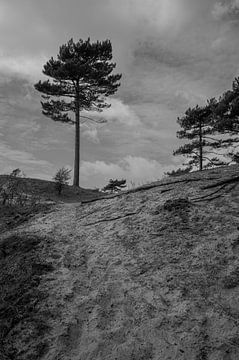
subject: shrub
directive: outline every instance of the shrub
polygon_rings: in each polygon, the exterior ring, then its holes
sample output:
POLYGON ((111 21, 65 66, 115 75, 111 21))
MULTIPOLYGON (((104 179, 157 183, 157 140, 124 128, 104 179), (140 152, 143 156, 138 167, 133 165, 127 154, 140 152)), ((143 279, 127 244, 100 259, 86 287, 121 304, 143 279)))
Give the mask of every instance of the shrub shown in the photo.
POLYGON ((15 169, 11 172, 10 176, 12 177, 16 177, 14 178, 19 177, 25 177, 25 174, 18 168, 16 169, 15 169))
POLYGON ((58 170, 53 178, 53 179, 55 182, 55 187, 58 192, 58 193, 60 196, 65 185, 68 185, 68 183, 71 177, 70 173, 71 171, 71 169, 68 169, 63 167, 58 170))
POLYGON ((125 179, 119 180, 115 179, 117 180, 110 179, 109 183, 103 188, 103 191, 110 191, 111 193, 120 191, 124 188, 126 187, 126 181, 125 179))

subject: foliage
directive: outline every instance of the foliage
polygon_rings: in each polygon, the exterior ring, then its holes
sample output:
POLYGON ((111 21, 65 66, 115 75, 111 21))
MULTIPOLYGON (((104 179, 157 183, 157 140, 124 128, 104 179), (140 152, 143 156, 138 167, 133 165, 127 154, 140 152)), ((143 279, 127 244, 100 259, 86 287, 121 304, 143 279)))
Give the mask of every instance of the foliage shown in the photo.
POLYGON ((239 145, 239 107, 239 78, 235 78, 232 84, 232 89, 225 92, 220 96, 218 100, 214 99, 209 103, 214 119, 214 130, 223 136, 218 145, 222 148, 229 149, 228 155, 232 161, 236 162, 239 154, 236 149, 239 145))
POLYGON ((105 102, 105 98, 115 93, 120 85, 119 81, 122 75, 118 74, 111 74, 116 64, 109 61, 112 59, 112 49, 111 42, 107 40, 100 42, 91 43, 89 37, 87 41, 80 40, 75 43, 72 39, 60 47, 59 52, 56 59, 51 58, 43 67, 43 73, 53 80, 41 81, 34 85, 38 91, 44 94, 42 97, 44 101, 41 102, 44 115, 51 118, 52 120, 75 125, 75 148, 74 185, 79 186, 80 137, 80 124, 81 118, 90 118, 79 115, 81 111, 100 111, 111 106, 105 102))
POLYGON ((55 182, 55 186, 57 191, 60 196, 65 185, 67 185, 71 177, 70 173, 71 171, 71 169, 67 169, 63 167, 59 169, 54 176, 53 179, 55 182))
POLYGON ((214 137, 216 130, 214 126, 214 120, 211 108, 211 101, 209 101, 207 105, 203 107, 196 106, 187 110, 182 118, 178 118, 178 123, 182 129, 177 132, 177 137, 181 139, 186 139, 192 141, 189 143, 187 143, 174 151, 174 155, 182 155, 192 159, 183 165, 192 166, 198 166, 200 170, 213 166, 220 166, 226 164, 226 163, 218 158, 218 153, 212 150, 220 148, 220 141, 214 137), (207 162, 204 166, 203 162, 207 162))
POLYGON ((103 191, 110 191, 111 193, 120 191, 124 188, 126 187, 126 181, 125 179, 119 180, 115 179, 117 180, 110 179, 108 184, 103 188, 103 191))
POLYGON ((232 90, 228 90, 221 95, 218 100, 214 100, 212 108, 217 119, 217 123, 216 123, 218 130, 224 133, 227 132, 234 135, 239 134, 239 77, 235 78, 232 84, 232 90))

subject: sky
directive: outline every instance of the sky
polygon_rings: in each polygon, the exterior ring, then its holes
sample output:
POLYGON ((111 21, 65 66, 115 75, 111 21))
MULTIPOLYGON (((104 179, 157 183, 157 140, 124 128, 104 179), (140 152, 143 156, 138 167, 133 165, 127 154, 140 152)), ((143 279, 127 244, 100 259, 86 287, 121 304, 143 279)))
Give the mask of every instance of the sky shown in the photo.
MULTIPOLYGON (((125 178, 130 187, 162 178, 165 172, 181 167, 183 159, 172 154, 183 142, 175 137, 178 128, 177 120, 190 106, 203 105, 210 97, 217 97, 231 87, 233 79, 239 75, 239 0, 125 0, 121 1, 113 0, 0 0, 0 174, 10 173, 14 168, 20 168, 27 176, 50 180, 58 169, 64 166, 73 170, 74 152, 74 126, 55 122, 41 114, 40 94, 33 88, 36 81, 48 79, 42 73, 43 66, 50 57, 56 58, 60 46, 72 38, 76 41, 90 37, 91 41, 110 39, 113 50, 113 61, 117 64, 114 73, 122 73, 121 85, 116 94, 109 100, 112 106, 101 114, 108 123, 95 125, 90 123, 84 123, 81 127, 81 155, 80 186, 87 188, 101 188, 112 178, 125 178)), ((97 114, 89 114, 97 119, 97 114)))

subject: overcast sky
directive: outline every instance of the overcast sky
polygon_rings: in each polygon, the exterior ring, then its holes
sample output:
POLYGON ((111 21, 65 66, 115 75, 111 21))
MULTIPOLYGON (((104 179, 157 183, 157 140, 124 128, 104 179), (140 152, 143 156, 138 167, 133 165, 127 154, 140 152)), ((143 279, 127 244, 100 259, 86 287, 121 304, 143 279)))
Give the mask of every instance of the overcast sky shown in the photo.
POLYGON ((221 1, 207 0, 42 0, 0 0, 0 173, 8 173, 19 166, 29 177, 51 179, 57 169, 64 166, 72 169, 74 157, 74 130, 72 126, 54 122, 41 114, 40 94, 35 91, 33 86, 39 79, 44 77, 41 72, 44 64, 51 56, 56 57, 60 46, 72 38, 76 41, 81 38, 85 40, 90 37, 92 41, 110 39, 112 44, 114 60, 117 64, 115 72, 122 73, 121 86, 111 101, 112 107, 103 114, 108 123, 94 127, 89 124, 82 125, 81 163, 80 185, 84 187, 101 187, 111 178, 126 178, 128 182, 139 184, 161 178, 165 171, 181 166, 182 160, 172 155, 172 151, 180 145, 181 141, 176 138, 177 124, 177 117, 182 115, 188 107, 203 104, 209 98, 218 96, 231 87, 232 81, 239 73, 239 0, 221 1))

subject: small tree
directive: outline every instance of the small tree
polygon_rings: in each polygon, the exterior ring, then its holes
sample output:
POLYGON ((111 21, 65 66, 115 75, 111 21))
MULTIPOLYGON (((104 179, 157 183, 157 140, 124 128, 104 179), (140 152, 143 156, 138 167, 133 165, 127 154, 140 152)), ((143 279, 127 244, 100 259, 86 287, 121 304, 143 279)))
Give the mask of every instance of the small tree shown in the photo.
POLYGON ((116 64, 109 61, 112 59, 112 47, 109 40, 99 42, 91 43, 89 39, 85 41, 81 40, 75 43, 72 38, 68 43, 61 46, 56 60, 52 58, 43 66, 43 74, 51 78, 52 82, 48 80, 43 82, 39 81, 34 87, 43 94, 42 98, 45 100, 41 102, 44 115, 51 118, 52 120, 75 125, 75 148, 74 177, 73 184, 79 187, 80 149, 80 118, 85 117, 80 115, 80 111, 101 111, 111 105, 105 102, 105 98, 115 93, 120 85, 119 81, 122 75, 118 74, 111 74, 116 64))
POLYGON ((63 167, 62 168, 58 170, 53 178, 54 182, 55 180, 55 185, 57 192, 58 190, 58 195, 61 195, 63 189, 65 185, 67 185, 71 177, 70 173, 71 171, 71 169, 67 169, 63 167))
POLYGON ((220 141, 212 137, 215 134, 216 130, 214 127, 214 118, 213 118, 210 104, 210 100, 207 106, 201 107, 197 106, 193 108, 189 108, 185 113, 185 115, 177 120, 182 129, 177 132, 177 137, 181 139, 187 139, 192 141, 182 146, 173 153, 175 155, 182 155, 187 157, 191 159, 188 163, 184 164, 190 166, 198 166, 200 171, 207 167, 216 166, 220 166, 226 164, 225 162, 221 160, 217 157, 219 154, 213 151, 214 148, 218 149, 220 146, 220 141), (205 160, 206 164, 202 165, 205 160), (212 154, 218 155, 216 157, 212 154))
POLYGON ((126 187, 126 181, 125 179, 119 180, 115 179, 117 180, 110 179, 109 183, 103 188, 103 191, 110 191, 111 193, 120 191, 124 188, 126 187))

